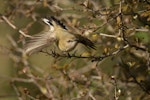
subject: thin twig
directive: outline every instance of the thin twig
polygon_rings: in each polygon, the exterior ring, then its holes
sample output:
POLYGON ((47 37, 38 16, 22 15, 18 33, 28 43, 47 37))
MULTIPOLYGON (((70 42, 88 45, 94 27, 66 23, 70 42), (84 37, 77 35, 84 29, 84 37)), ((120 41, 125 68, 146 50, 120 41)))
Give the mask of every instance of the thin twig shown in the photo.
MULTIPOLYGON (((16 30, 17 30, 17 27, 9 21, 7 17, 3 15, 0 17, 11 27, 16 30)), ((32 36, 26 34, 21 30, 19 30, 19 33, 23 35, 25 37, 33 38, 32 37, 32 36)))
POLYGON ((96 98, 92 95, 91 91, 89 91, 89 95, 92 100, 96 100, 96 98))
POLYGON ((112 21, 113 20, 118 16, 120 15, 118 14, 115 15, 115 16, 110 19, 106 22, 99 26, 95 29, 92 31, 95 32, 97 31, 105 25, 112 21))
POLYGON ((55 100, 53 93, 53 92, 50 87, 50 83, 47 79, 45 82, 46 86, 46 88, 50 97, 51 100, 55 100))
POLYGON ((17 27, 10 22, 7 18, 8 17, 6 17, 3 15, 1 16, 4 21, 10 26, 14 29, 17 29, 17 27))
POLYGON ((99 35, 112 38, 121 39, 121 37, 113 35, 106 34, 102 33, 99 33, 99 35))
POLYGON ((23 100, 21 97, 21 95, 19 91, 16 86, 15 86, 13 82, 11 82, 11 84, 16 94, 17 94, 18 100, 23 100))

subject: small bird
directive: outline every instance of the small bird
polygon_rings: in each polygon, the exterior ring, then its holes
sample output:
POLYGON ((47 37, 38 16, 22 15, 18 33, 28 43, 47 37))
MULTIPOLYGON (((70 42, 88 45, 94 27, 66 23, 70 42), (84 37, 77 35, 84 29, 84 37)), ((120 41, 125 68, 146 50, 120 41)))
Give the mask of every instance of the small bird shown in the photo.
POLYGON ((36 52, 38 52, 42 50, 42 49, 47 47, 51 45, 52 43, 56 43, 59 49, 64 52, 68 52, 72 50, 76 47, 78 43, 80 43, 86 46, 87 47, 91 47, 89 48, 95 49, 95 46, 93 42, 87 38, 81 35, 72 33, 68 31, 67 27, 61 22, 53 16, 52 16, 48 18, 42 18, 43 22, 49 26, 49 30, 42 33, 43 34, 38 34, 31 36, 27 42, 26 43, 24 47, 25 53, 28 55, 30 55, 36 52))

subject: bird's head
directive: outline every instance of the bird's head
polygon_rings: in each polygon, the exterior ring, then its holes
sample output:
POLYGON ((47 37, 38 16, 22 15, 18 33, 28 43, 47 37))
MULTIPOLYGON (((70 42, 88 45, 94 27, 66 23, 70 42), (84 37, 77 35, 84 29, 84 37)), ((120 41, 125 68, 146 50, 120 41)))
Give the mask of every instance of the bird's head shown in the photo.
POLYGON ((58 28, 67 30, 66 26, 61 22, 53 16, 52 16, 48 18, 44 18, 42 19, 44 23, 48 25, 49 26, 51 31, 53 31, 58 28))

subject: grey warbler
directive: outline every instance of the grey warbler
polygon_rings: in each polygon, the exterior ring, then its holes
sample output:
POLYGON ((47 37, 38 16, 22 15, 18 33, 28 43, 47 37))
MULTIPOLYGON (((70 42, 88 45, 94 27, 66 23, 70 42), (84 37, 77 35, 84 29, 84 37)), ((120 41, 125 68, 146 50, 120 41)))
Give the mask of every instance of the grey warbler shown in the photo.
POLYGON ((68 52, 72 50, 76 47, 78 43, 81 43, 87 47, 89 47, 93 49, 95 49, 95 46, 93 42, 87 38, 81 35, 72 33, 68 31, 68 30, 65 25, 53 16, 52 16, 48 18, 44 18, 42 19, 44 23, 45 23, 49 26, 49 30, 42 33, 43 34, 38 34, 31 36, 27 42, 25 44, 24 49, 26 54, 30 55, 36 52, 38 52, 42 50, 42 49, 47 47, 51 45, 52 43, 56 43, 59 49, 64 52, 68 52))

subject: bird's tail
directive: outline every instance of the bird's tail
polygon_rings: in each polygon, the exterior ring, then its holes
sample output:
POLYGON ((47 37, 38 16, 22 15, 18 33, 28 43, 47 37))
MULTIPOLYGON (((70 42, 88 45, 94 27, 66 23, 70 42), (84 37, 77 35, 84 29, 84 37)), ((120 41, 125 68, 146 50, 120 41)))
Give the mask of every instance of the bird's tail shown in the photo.
POLYGON ((43 33, 45 34, 41 34, 35 35, 30 38, 28 38, 30 39, 26 41, 28 42, 24 45, 24 49, 26 54, 29 55, 33 54, 33 53, 41 51, 42 49, 50 45, 51 43, 54 39, 49 37, 49 33, 43 33))
POLYGON ((93 42, 87 38, 86 38, 83 36, 76 34, 77 40, 77 42, 84 44, 86 47, 89 47, 93 49, 97 49, 96 48, 93 42))

